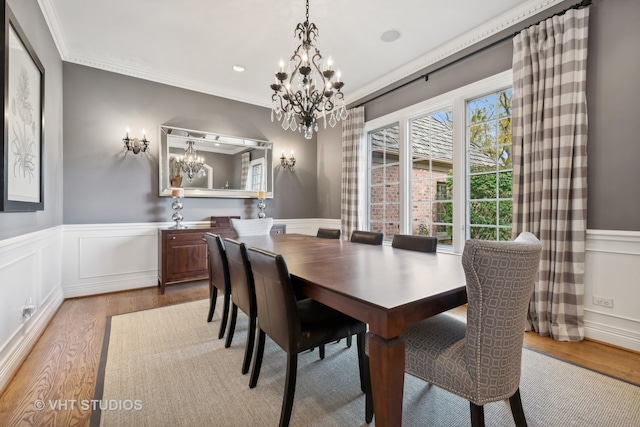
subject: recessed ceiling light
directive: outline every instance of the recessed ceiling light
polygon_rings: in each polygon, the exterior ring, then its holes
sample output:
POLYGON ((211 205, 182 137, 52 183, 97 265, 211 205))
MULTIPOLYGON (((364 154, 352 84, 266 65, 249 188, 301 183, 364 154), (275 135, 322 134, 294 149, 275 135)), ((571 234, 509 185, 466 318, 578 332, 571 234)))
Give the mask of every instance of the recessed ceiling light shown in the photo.
POLYGON ((401 35, 401 33, 397 30, 388 30, 381 35, 381 40, 385 42, 393 42, 399 39, 401 35))
POLYGON ((233 68, 233 70, 240 73, 245 71, 245 67, 240 65, 235 65, 231 68, 233 68))

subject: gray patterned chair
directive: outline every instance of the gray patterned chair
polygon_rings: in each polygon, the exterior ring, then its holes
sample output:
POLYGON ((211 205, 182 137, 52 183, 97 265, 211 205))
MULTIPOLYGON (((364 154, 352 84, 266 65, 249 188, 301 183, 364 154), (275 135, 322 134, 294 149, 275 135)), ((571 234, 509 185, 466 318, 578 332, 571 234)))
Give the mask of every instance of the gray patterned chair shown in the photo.
MULTIPOLYGON (((469 400, 472 426, 484 426, 483 404, 508 399, 516 426, 527 426, 519 391, 522 347, 526 316, 539 266, 541 244, 533 234, 523 231, 514 242, 496 242, 477 240, 467 240, 461 261, 466 274, 468 301, 467 324, 446 314, 437 315, 409 327, 403 337, 405 341, 405 372, 469 400)), ((367 399, 366 420, 371 421, 373 414, 372 399, 367 399)))

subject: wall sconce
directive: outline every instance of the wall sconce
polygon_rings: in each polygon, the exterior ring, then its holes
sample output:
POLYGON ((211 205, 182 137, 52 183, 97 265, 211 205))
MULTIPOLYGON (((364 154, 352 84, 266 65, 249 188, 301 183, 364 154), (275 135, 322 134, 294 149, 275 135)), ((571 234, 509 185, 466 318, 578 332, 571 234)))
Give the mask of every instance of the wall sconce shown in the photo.
POLYGON ((288 170, 293 172, 296 161, 293 151, 292 150, 290 156, 288 159, 285 157, 284 150, 280 158, 280 162, 281 167, 288 170))
POLYGON ((129 129, 127 126, 126 131, 126 135, 123 139, 124 147, 126 152, 131 151, 135 154, 137 154, 140 152, 145 152, 148 150, 149 142, 146 138, 146 133, 144 129, 142 131, 143 135, 142 140, 135 138, 129 138, 129 129))

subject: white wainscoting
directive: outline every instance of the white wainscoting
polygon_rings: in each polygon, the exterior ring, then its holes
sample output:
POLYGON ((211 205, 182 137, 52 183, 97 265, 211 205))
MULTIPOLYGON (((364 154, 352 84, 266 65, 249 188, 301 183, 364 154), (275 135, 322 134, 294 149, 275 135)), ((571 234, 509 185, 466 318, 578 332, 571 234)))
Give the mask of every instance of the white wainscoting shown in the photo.
POLYGON ((588 230, 587 234, 585 268, 585 333, 586 337, 640 352, 640 232, 601 230, 588 230), (605 307, 593 304, 593 296, 609 298, 613 298, 613 308, 605 307))
MULTIPOLYGON (((68 298, 120 291, 158 285, 158 228, 172 226, 172 222, 162 223, 96 224, 86 225, 66 225, 64 231, 63 281, 64 297, 68 298)), ((288 233, 295 233, 315 235, 319 227, 340 228, 340 219, 290 219, 288 220, 275 220, 274 224, 286 224, 288 233)), ((209 222, 182 222, 187 226, 208 226, 209 222)))
POLYGON ((9 381, 41 334, 52 317, 63 301, 63 295, 61 279, 63 227, 60 226, 0 241, 0 390, 9 381), (23 320, 22 316, 23 306, 30 299, 36 310, 29 319, 23 320))

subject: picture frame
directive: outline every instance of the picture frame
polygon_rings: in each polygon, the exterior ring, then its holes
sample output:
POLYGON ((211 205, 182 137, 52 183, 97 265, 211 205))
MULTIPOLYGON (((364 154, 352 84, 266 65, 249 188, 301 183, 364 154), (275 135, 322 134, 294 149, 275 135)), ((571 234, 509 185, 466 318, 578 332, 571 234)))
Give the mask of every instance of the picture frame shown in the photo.
POLYGON ((0 201, 0 212, 28 212, 44 210, 44 175, 43 171, 44 157, 44 68, 33 48, 5 0, 0 1, 3 42, 3 66, 1 70, 3 85, 3 110, 4 122, 2 151, 3 157, 1 175, 2 197, 0 201))

